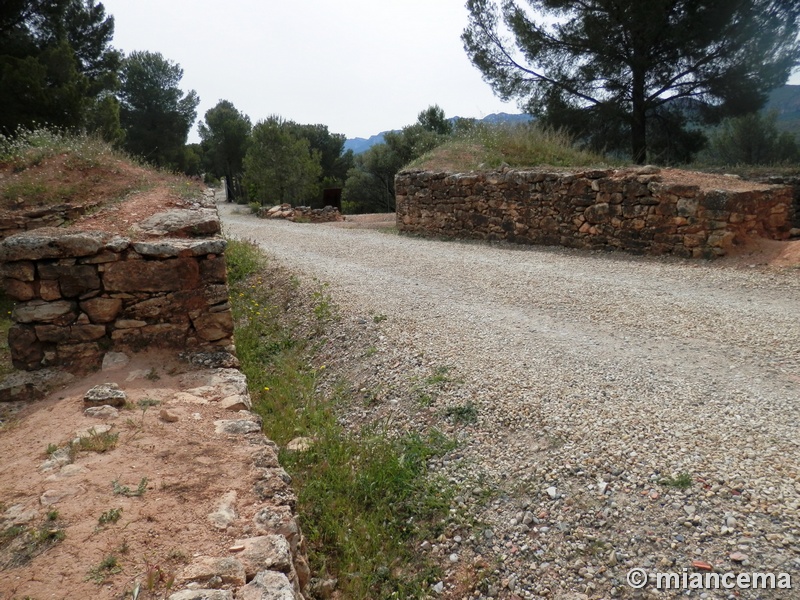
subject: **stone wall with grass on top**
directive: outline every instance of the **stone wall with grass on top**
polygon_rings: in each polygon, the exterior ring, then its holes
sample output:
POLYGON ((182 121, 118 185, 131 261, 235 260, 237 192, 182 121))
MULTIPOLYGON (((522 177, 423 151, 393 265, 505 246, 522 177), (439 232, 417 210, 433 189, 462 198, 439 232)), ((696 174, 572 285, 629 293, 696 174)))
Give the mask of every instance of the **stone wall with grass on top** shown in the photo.
POLYGON ((106 232, 51 228, 39 229, 11 236, 0 243, 0 267, 5 293, 18 302, 11 316, 14 322, 9 333, 9 343, 14 366, 28 371, 56 365, 77 372, 98 368, 108 350, 141 350, 154 347, 196 350, 233 349, 233 323, 228 297, 224 239, 218 236, 219 224, 216 211, 188 211, 190 219, 182 219, 173 211, 166 211, 158 221, 163 236, 139 241, 106 232), (166 237, 191 222, 191 229, 204 237, 178 238, 166 237))
POLYGON ((657 167, 622 170, 596 169, 574 172, 504 169, 492 172, 446 173, 419 171, 402 171, 396 177, 397 223, 399 231, 404 232, 584 248, 620 249, 644 253, 709 258, 725 255, 736 245, 754 237, 787 239, 792 225, 792 191, 790 187, 758 184, 742 185, 740 181, 718 177, 712 187, 698 174, 687 173, 686 182, 676 182, 674 176, 667 179, 657 167))

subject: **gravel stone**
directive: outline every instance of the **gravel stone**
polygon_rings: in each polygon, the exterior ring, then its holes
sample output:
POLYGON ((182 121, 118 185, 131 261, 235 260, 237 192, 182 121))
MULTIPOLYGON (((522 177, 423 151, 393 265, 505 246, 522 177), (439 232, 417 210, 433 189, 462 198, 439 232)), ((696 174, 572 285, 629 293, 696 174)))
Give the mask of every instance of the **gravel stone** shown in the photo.
MULTIPOLYGON (((800 533, 800 485, 796 478, 800 455, 797 416, 800 382, 800 279, 796 269, 747 268, 725 259, 715 263, 556 248, 432 240, 335 225, 305 225, 255 218, 222 203, 219 207, 228 235, 258 241, 275 264, 297 273, 301 282, 323 281, 339 316, 320 340, 319 361, 327 367, 319 382, 321 393, 333 393, 339 374, 351 382, 355 402, 338 415, 345 429, 389 423, 396 432, 426 432, 435 427, 458 444, 452 452, 429 460, 428 469, 455 488, 442 539, 431 540, 430 556, 441 563, 445 590, 462 584, 462 564, 482 576, 457 596, 479 599, 649 598, 654 594, 634 592, 624 581, 633 567, 680 571, 696 562, 723 568, 735 551, 748 555, 747 571, 797 570, 800 533), (461 535, 457 564, 449 562, 455 535, 461 535), (687 474, 692 483, 686 490, 673 484, 687 474)), ((780 590, 739 590, 741 600, 782 598, 780 590)))

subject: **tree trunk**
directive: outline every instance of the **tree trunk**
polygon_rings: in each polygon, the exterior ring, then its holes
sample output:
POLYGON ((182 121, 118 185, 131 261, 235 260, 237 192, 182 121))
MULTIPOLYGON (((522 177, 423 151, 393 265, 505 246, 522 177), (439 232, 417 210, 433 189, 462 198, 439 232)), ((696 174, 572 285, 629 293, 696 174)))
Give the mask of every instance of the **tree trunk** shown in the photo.
POLYGON ((647 157, 646 112, 645 99, 645 74, 643 70, 633 69, 631 129, 632 153, 632 160, 637 164, 645 164, 647 157))

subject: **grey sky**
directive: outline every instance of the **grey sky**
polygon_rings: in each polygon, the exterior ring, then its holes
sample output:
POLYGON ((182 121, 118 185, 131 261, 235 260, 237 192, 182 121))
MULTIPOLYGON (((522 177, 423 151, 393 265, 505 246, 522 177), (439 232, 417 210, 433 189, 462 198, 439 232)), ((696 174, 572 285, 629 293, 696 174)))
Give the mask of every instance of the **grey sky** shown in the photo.
MULTIPOLYGON (((201 98, 198 120, 222 98, 230 101, 255 122, 274 114, 302 123, 323 123, 333 132, 351 137, 363 137, 413 123, 421 110, 438 103, 448 116, 481 117, 494 112, 519 112, 515 102, 503 103, 496 97, 463 51, 460 36, 468 20, 463 0, 102 0, 107 12, 115 17, 114 46, 128 53, 137 50, 159 52, 184 68, 183 90, 195 89, 201 98)), ((795 73, 789 83, 800 84, 800 73, 795 73)), ((195 125, 189 141, 198 141, 195 125)))
MULTIPOLYGON (((183 90, 195 89, 201 98, 198 120, 221 99, 228 99, 254 122, 274 114, 302 123, 323 123, 333 132, 359 138, 413 123, 420 111, 437 102, 448 116, 481 117, 494 112, 519 112, 515 103, 501 103, 468 60, 459 37, 468 20, 464 0, 107 0, 102 0, 107 12, 115 17, 114 46, 128 53, 137 50, 159 52, 184 68, 183 90)), ((197 141, 196 126, 189 141, 197 141)))

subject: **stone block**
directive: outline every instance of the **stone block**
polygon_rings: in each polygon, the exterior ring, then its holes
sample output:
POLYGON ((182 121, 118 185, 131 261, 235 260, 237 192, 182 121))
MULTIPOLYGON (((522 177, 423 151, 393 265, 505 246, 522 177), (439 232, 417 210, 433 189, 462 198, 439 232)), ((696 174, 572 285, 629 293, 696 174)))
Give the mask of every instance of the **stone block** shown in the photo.
POLYGON ((95 386, 86 392, 84 396, 84 405, 88 407, 94 407, 107 405, 114 407, 120 407, 124 406, 127 399, 125 392, 115 383, 106 383, 95 386))
POLYGON ((24 260, 36 260, 40 259, 89 256, 95 254, 104 246, 110 235, 103 232, 85 232, 77 231, 67 232, 55 229, 38 229, 38 230, 14 235, 7 238, 0 244, 0 262, 8 262, 24 260))
POLYGON ((83 343, 81 344, 62 344, 57 346, 57 364, 61 365, 65 368, 77 372, 87 372, 95 369, 99 369, 102 363, 103 351, 97 343, 83 343))
POLYGON ((296 600, 294 586, 284 573, 272 571, 262 571, 255 576, 252 581, 242 588, 237 596, 241 600, 296 600))
POLYGON ((51 301, 59 300, 62 298, 59 285, 57 280, 40 280, 39 285, 39 295, 42 300, 51 301))
POLYGON ((122 300, 118 298, 105 298, 101 297, 89 299, 79 303, 80 308, 89 318, 92 323, 110 323, 118 316, 122 308, 122 300))
POLYGON ((27 282, 33 282, 35 278, 35 264, 31 261, 20 261, 16 262, 6 263, 0 265, 0 273, 5 277, 27 282))
POLYGON ((204 313, 192 321, 198 336, 205 341, 215 341, 232 336, 234 327, 232 315, 230 311, 213 313, 204 313))
POLYGON ((111 292, 171 292, 198 288, 201 283, 198 262, 190 257, 164 260, 129 260, 107 264, 102 276, 103 284, 106 291, 111 292))
POLYGON ((54 323, 60 325, 66 325, 72 323, 77 317, 77 306, 74 302, 62 301, 47 302, 42 300, 33 300, 16 306, 12 314, 12 318, 19 323, 54 323))
POLYGON ((90 265, 70 265, 48 264, 40 264, 38 267, 40 277, 44 280, 57 280, 62 297, 70 298, 80 296, 90 291, 100 289, 100 280, 96 268, 90 265))
POLYGON ((200 267, 201 277, 206 284, 225 284, 227 280, 226 262, 224 256, 220 256, 212 259, 202 260, 200 262, 200 267))
POLYGON ((244 566, 246 574, 248 578, 254 577, 258 572, 266 570, 273 570, 285 573, 290 573, 292 569, 292 557, 289 543, 284 536, 276 534, 267 535, 237 540, 234 544, 245 548, 236 556, 244 566))
POLYGON ((53 325, 36 325, 35 329, 38 340, 47 343, 80 343, 98 340, 106 335, 106 329, 104 325, 76 325, 61 327, 53 325))
POLYGON ((133 244, 134 250, 143 257, 156 258, 185 257, 198 257, 210 254, 218 255, 223 254, 227 243, 224 239, 218 238, 203 240, 186 240, 176 239, 164 240, 153 242, 137 242, 133 244))
POLYGON ((173 209, 155 214, 139 223, 138 228, 152 235, 173 235, 178 237, 187 236, 196 237, 214 235, 220 233, 220 224, 216 209, 198 209, 194 210, 180 209, 173 209))
POLYGON ((33 283, 10 278, 5 278, 3 281, 3 288, 7 296, 16 301, 28 301, 34 299, 36 296, 36 292, 34 288, 33 283))
POLYGON ((182 571, 179 580, 183 583, 192 582, 202 584, 207 584, 213 580, 218 581, 225 585, 242 586, 246 583, 245 570, 240 560, 230 557, 197 557, 182 571))
POLYGON ((13 365, 17 368, 28 370, 34 369, 40 366, 44 356, 44 346, 37 338, 35 330, 32 326, 14 324, 9 330, 8 338, 10 351, 13 365))

